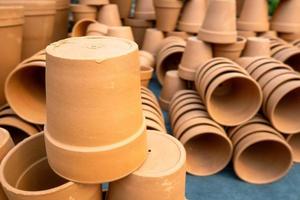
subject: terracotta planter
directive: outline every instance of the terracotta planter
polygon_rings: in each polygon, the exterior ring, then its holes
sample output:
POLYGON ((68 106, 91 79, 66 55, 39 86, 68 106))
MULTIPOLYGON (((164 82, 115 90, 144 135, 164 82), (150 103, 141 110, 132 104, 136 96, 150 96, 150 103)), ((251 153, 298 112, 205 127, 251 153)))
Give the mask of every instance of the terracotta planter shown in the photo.
POLYGON ((96 6, 100 6, 104 5, 109 4, 109 0, 79 0, 80 5, 81 4, 88 5, 96 6))
POLYGON ((97 21, 93 19, 82 19, 75 23, 75 25, 73 27, 71 35, 73 37, 77 37, 86 36, 87 32, 87 29, 90 24, 97 23, 97 21))
POLYGON ((142 86, 147 87, 148 87, 150 80, 151 80, 154 69, 152 67, 148 66, 141 66, 141 82, 142 86))
POLYGON ((299 132, 298 134, 290 135, 286 139, 288 143, 292 149, 293 154, 293 158, 294 162, 299 163, 300 161, 300 137, 299 132))
POLYGON ((73 16, 73 20, 75 23, 79 21, 84 19, 88 19, 95 20, 97 16, 97 8, 92 6, 85 5, 79 4, 73 4, 71 5, 71 9, 73 16))
POLYGON ((104 36, 108 34, 108 27, 106 25, 96 22, 91 24, 87 27, 86 34, 88 36, 104 36))
POLYGON ((24 15, 24 11, 23 7, 19 6, 0 6, 0 36, 1 34, 0 42, 5 48, 0 48, 0 66, 1 70, 0 77, 0 106, 5 105, 6 101, 4 94, 4 87, 5 81, 8 75, 15 67, 19 63, 21 59, 22 41, 23 33, 24 15))
POLYGON ((132 28, 129 26, 110 26, 108 29, 108 34, 106 35, 113 37, 121 38, 126 39, 133 41, 134 41, 134 38, 132 28))
POLYGON ((246 45, 247 39, 243 37, 239 36, 238 36, 237 40, 235 43, 231 44, 215 44, 213 48, 214 52, 214 57, 223 57, 228 58, 232 60, 235 60, 240 57, 241 54, 246 45))
MULTIPOLYGON (((260 67, 255 69, 251 74, 251 75, 255 80, 259 81, 262 76, 264 76, 264 79, 270 78, 268 76, 271 72, 276 70, 279 69, 283 69, 287 72, 291 72, 289 71, 291 70, 284 65, 280 65, 272 63, 268 63, 270 64, 264 64, 260 67)), ((280 73, 285 73, 281 71, 280 71, 280 73)), ((272 77, 270 80, 274 78, 276 77, 272 77)), ((279 75, 281 74, 277 74, 277 76, 279 75)))
POLYGON ((124 21, 125 25, 132 27, 132 29, 135 41, 139 46, 140 47, 142 47, 146 30, 147 28, 151 28, 153 26, 153 22, 151 21, 147 21, 143 19, 126 18, 124 21))
POLYGON ((241 12, 237 21, 237 26, 238 30, 242 30, 258 32, 268 31, 269 29, 269 23, 268 6, 268 2, 263 0, 264 1, 258 0, 244 0, 243 6, 241 12))
POLYGON ((207 9, 205 18, 198 34, 199 39, 207 42, 221 44, 232 43, 236 42, 237 35, 236 28, 236 8, 235 1, 229 0, 211 0, 209 4, 207 9))
POLYGON ((207 8, 206 1, 200 0, 190 0, 185 3, 179 22, 178 27, 179 30, 191 33, 198 33, 198 32, 200 29, 205 16, 206 8, 207 8))
POLYGON ((137 45, 133 42, 123 39, 97 36, 97 37, 70 38, 53 44, 47 47, 47 71, 46 75, 47 83, 47 127, 45 127, 45 138, 49 163, 54 170, 63 177, 83 183, 99 183, 108 182, 122 178, 133 172, 145 161, 147 151, 145 125, 142 112, 140 88, 140 71, 138 49, 137 45), (70 106, 74 109, 65 109, 70 106), (112 107, 115 112, 110 112, 112 107), (81 134, 84 132, 89 134, 81 134))
POLYGON ((119 11, 121 18, 128 18, 130 15, 131 6, 132 2, 131 0, 110 0, 110 3, 115 4, 119 5, 118 6, 119 11))
POLYGON ((183 31, 170 31, 172 32, 167 32, 166 36, 169 37, 173 36, 183 38, 181 39, 187 40, 188 38, 193 36, 193 35, 183 31))
POLYGON ((160 44, 164 38, 163 32, 154 28, 147 28, 145 32, 145 34, 143 42, 142 50, 148 51, 150 53, 154 56, 156 56, 159 50, 159 48, 160 44))
POLYGON ((175 30, 178 18, 179 18, 181 7, 183 6, 183 2, 179 0, 167 1, 169 0, 153 0, 155 8, 156 18, 156 28, 163 31, 167 32, 175 30))
POLYGON ((140 50, 139 53, 140 66, 141 66, 144 67, 142 66, 148 67, 155 68, 155 59, 153 55, 146 51, 140 50))
POLYGON ((245 38, 252 37, 256 37, 257 34, 255 33, 257 32, 249 31, 238 30, 237 32, 238 36, 247 37, 245 38))
POLYGON ((132 174, 123 179, 113 182, 109 184, 109 190, 107 198, 109 200, 129 199, 150 200, 154 199, 157 200, 162 200, 166 198, 166 195, 169 199, 176 200, 185 200, 185 177, 186 169, 185 165, 186 159, 186 153, 183 146, 174 138, 166 134, 162 134, 161 132, 153 131, 148 131, 148 157, 144 164, 136 171, 132 174), (155 164, 156 168, 152 168, 155 164), (168 184, 165 184, 167 180, 168 184))
POLYGON ((247 57, 259 57, 270 56, 270 43, 269 39, 264 38, 250 37, 247 40, 246 46, 243 52, 242 56, 247 57))
POLYGON ((212 48, 209 44, 197 39, 196 37, 190 37, 187 42, 186 48, 183 54, 179 68, 178 73, 179 71, 179 75, 182 79, 187 80, 194 81, 195 79, 195 75, 196 69, 204 63, 209 60, 213 58, 212 52, 212 48), (198 56, 201 55, 201 57, 198 56))
POLYGON ((71 196, 74 198, 85 200, 97 200, 101 199, 101 193, 99 185, 84 185, 67 181, 54 173, 50 167, 47 161, 44 139, 44 135, 41 133, 27 139, 20 143, 12 150, 7 155, 2 162, 0 171, 3 188, 9 199, 15 200, 28 199, 36 200, 49 199, 67 199, 71 196), (12 174, 11 169, 14 169, 12 174))
POLYGON ((135 6, 135 10, 134 17, 138 19, 153 20, 155 20, 156 19, 154 5, 153 0, 137 0, 135 6))
POLYGON ((57 0, 56 3, 56 10, 54 27, 53 32, 53 40, 51 41, 57 41, 61 39, 67 38, 68 34, 68 22, 69 18, 70 2, 69 0, 57 0))
POLYGON ((184 81, 179 77, 178 72, 177 70, 169 70, 171 71, 167 71, 164 80, 163 88, 162 88, 159 100, 160 105, 162 109, 166 111, 168 110, 170 101, 175 93, 180 90, 186 89, 186 85, 184 81))
POLYGON ((115 4, 106 4, 108 5, 104 5, 99 9, 97 21, 108 26, 122 26, 122 21, 121 23, 120 15, 118 10, 118 6, 115 4))
POLYGON ((277 77, 277 76, 282 74, 283 75, 289 73, 291 73, 291 71, 285 68, 276 68, 278 69, 273 69, 266 72, 265 74, 261 75, 261 77, 258 77, 257 82, 260 84, 261 88, 264 88, 266 84, 270 82, 273 79, 277 77))

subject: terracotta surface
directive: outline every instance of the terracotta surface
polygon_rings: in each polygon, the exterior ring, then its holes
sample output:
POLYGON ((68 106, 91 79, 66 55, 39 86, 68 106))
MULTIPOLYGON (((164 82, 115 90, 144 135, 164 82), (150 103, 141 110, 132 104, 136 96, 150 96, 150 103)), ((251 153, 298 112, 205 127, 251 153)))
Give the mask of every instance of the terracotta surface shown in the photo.
POLYGON ((148 66, 141 66, 141 82, 142 86, 148 87, 150 81, 152 77, 154 69, 152 67, 148 66))
POLYGON ((87 27, 86 34, 88 36, 104 36, 108 34, 108 27, 107 25, 96 22, 91 24, 87 27))
POLYGON ((287 137, 287 141, 290 146, 291 146, 293 154, 293 158, 294 162, 295 162, 299 163, 300 161, 300 139, 299 132, 298 134, 290 135, 287 137))
POLYGON ((71 180, 83 183, 101 183, 116 180, 126 176, 141 166, 146 158, 146 140, 145 123, 142 113, 140 86, 140 73, 138 49, 137 45, 133 42, 123 39, 97 36, 97 37, 70 38, 53 44, 47 47, 47 71, 46 75, 47 83, 47 125, 45 129, 45 138, 49 163, 56 173, 71 180), (110 112, 113 106, 115 112, 110 112), (66 110, 66 106, 73 108, 66 110))
POLYGON ((247 57, 259 57, 270 56, 270 43, 269 39, 264 38, 250 37, 246 39, 248 40, 247 41, 246 46, 243 52, 242 56, 247 57))
POLYGON ((245 37, 239 36, 238 35, 236 43, 230 44, 216 44, 213 46, 214 56, 215 57, 223 57, 231 59, 231 60, 235 60, 241 56, 241 54, 244 49, 246 45, 247 40, 245 37))
POLYGON ((147 51, 153 55, 154 56, 156 56, 159 50, 160 43, 161 43, 164 38, 163 32, 154 28, 147 28, 145 32, 145 34, 143 44, 141 49, 147 51))
POLYGON ((53 37, 52 41, 57 41, 61 39, 67 38, 68 32, 68 25, 70 6, 70 1, 68 0, 57 0, 56 3, 56 10, 54 27, 53 32, 53 37))
POLYGON ((87 29, 89 25, 97 22, 96 20, 92 19, 83 19, 81 20, 80 20, 74 24, 71 35, 73 37, 77 37, 86 36, 87 32, 87 29))
POLYGON ((263 37, 276 37, 274 38, 278 37, 278 33, 277 32, 272 30, 267 30, 269 31, 262 32, 258 34, 258 36, 263 37))
POLYGON ((96 6, 100 6, 104 5, 109 4, 109 0, 79 0, 79 3, 82 4, 96 6))
POLYGON ((154 20, 156 19, 154 5, 153 0, 137 0, 135 6, 135 8, 134 17, 140 19, 150 20, 154 20))
POLYGON ((148 67, 155 68, 155 60, 154 56, 150 53, 146 51, 142 50, 140 50, 139 53, 140 66, 144 66, 148 67))
POLYGON ((132 28, 129 26, 111 26, 108 28, 108 32, 107 36, 115 37, 120 38, 127 39, 133 41, 134 41, 134 37, 133 35, 132 28))
POLYGON ((250 31, 237 30, 238 37, 239 36, 246 37, 246 38, 251 37, 256 37, 257 33, 256 35, 256 32, 250 31))
POLYGON ((118 6, 119 11, 121 18, 125 18, 129 17, 130 13, 131 6, 132 2, 131 0, 110 0, 110 3, 115 4, 119 5, 118 6))
POLYGON ((92 6, 85 5, 79 4, 72 4, 71 6, 71 10, 73 15, 73 19, 75 23, 83 19, 88 19, 95 20, 97 16, 97 8, 92 6))
POLYGON ((167 32, 166 35, 167 37, 174 36, 182 38, 182 39, 187 40, 188 38, 193 36, 194 35, 183 31, 178 31, 174 30, 176 31, 167 32))
POLYGON ((279 33, 279 37, 284 40, 288 42, 294 42, 292 41, 296 40, 300 38, 300 31, 296 33, 279 33))
POLYGON ((98 21, 103 24, 110 26, 122 26, 122 22, 121 21, 119 12, 118 7, 116 4, 109 4, 101 6, 98 12, 98 14, 97 21, 98 21))

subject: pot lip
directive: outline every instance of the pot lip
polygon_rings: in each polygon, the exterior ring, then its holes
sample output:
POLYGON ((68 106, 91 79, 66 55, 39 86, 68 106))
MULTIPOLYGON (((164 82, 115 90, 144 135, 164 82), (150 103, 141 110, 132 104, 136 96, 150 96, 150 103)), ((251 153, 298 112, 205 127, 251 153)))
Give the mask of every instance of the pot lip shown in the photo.
MULTIPOLYGON (((11 192, 16 193, 20 195, 29 196, 38 196, 48 194, 50 194, 54 192, 60 191, 64 189, 68 188, 74 185, 76 184, 70 181, 57 187, 52 188, 47 190, 35 191, 27 191, 18 189, 10 185, 7 181, 4 175, 4 168, 9 159, 19 150, 19 148, 24 146, 28 144, 26 143, 36 139, 37 138, 45 136, 43 131, 41 132, 36 134, 32 136, 25 139, 15 146, 7 155, 2 161, 0 168, 0 173, 1 183, 3 187, 7 190, 11 192)), ((46 158, 46 156, 42 158, 46 158)))
POLYGON ((215 44, 214 48, 217 50, 221 51, 225 50, 223 51, 238 51, 243 50, 246 44, 247 40, 247 38, 238 35, 237 37, 237 41, 235 43, 231 44, 215 44))
POLYGON ((35 134, 28 129, 35 129, 37 133, 38 132, 40 131, 33 125, 34 124, 28 123, 20 118, 16 116, 5 116, 0 118, 0 125, 5 125, 1 123, 5 123, 6 126, 13 127, 22 130, 26 135, 31 136, 35 134), (8 123, 9 121, 13 123, 8 123))
POLYGON ((0 149, 7 144, 7 143, 10 139, 10 135, 8 131, 5 129, 1 127, 0 128, 0 135, 3 135, 2 140, 0 140, 0 149))
POLYGON ((95 12, 95 13, 97 12, 97 8, 92 6, 80 4, 71 4, 71 11, 74 12, 95 12))
POLYGON ((183 2, 180 0, 172 0, 174 1, 168 0, 154 0, 154 7, 165 8, 181 8, 183 6, 183 2))
POLYGON ((148 28, 152 27, 152 23, 153 25, 152 21, 142 19, 130 18, 125 18, 124 21, 125 19, 125 23, 127 26, 136 27, 145 27, 147 28, 150 27, 148 28))
POLYGON ((141 68, 141 79, 144 80, 148 80, 152 78, 152 76, 154 69, 152 67, 148 66, 143 66, 139 67, 141 68))

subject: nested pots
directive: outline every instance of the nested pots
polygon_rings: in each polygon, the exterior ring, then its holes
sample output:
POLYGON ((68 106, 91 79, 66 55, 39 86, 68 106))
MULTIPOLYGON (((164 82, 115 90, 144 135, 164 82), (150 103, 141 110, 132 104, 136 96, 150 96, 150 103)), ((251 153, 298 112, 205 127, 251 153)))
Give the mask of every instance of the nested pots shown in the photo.
POLYGON ((73 16, 73 20, 75 23, 83 19, 90 19, 95 20, 97 16, 97 9, 96 7, 80 4, 73 4, 71 5, 71 9, 73 16))
POLYGON ((135 6, 135 8, 134 17, 138 19, 153 20, 155 20, 156 19, 154 5, 153 0, 137 0, 135 6))
POLYGON ((69 16, 70 4, 69 0, 57 0, 56 3, 56 10, 54 27, 53 32, 53 40, 51 41, 57 41, 61 39, 67 38, 68 32, 68 24, 69 16))
POLYGON ((135 43, 124 39, 98 36, 94 37, 71 38, 57 42, 47 47, 47 71, 46 75, 47 109, 47 121, 45 129, 45 139, 49 163, 55 172, 68 179, 83 183, 101 183, 116 180, 126 176, 139 168, 146 158, 147 153, 145 121, 142 112, 140 88, 140 72, 138 48, 135 43))
POLYGON ((223 57, 228 58, 232 60, 234 60, 240 57, 246 45, 247 40, 245 37, 239 36, 238 35, 236 43, 230 44, 215 44, 213 47, 214 57, 223 57))
POLYGON ((108 26, 122 26, 122 22, 121 21, 119 12, 118 7, 116 4, 108 4, 100 7, 98 14, 97 21, 108 26))

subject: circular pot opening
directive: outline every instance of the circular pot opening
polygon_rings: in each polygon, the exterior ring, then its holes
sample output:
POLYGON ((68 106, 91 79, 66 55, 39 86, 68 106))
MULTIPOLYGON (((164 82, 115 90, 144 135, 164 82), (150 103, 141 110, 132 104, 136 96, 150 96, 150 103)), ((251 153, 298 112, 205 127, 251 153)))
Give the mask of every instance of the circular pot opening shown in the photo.
POLYGON ((294 135, 290 135, 288 138, 288 142, 292 149, 293 154, 293 158, 295 162, 300 162, 300 134, 296 134, 294 135))
POLYGON ((292 157, 290 151, 286 146, 279 142, 275 141, 263 141, 251 145, 243 151, 237 159, 235 165, 235 169, 238 173, 241 178, 250 182, 258 184, 263 184, 272 182, 280 178, 285 175, 288 170, 290 166, 292 157))
POLYGON ((160 71, 161 76, 164 77, 167 71, 172 70, 177 70, 179 65, 181 61, 181 58, 183 54, 183 52, 175 52, 177 53, 173 53, 164 58, 161 64, 160 71))
POLYGON ((189 139, 186 144, 184 144, 187 154, 187 170, 189 173, 202 176, 211 175, 218 172, 226 167, 231 158, 231 154, 232 150, 230 142, 224 138, 224 136, 219 135, 211 133, 201 134, 196 136, 189 139))
POLYGON ((295 54, 290 57, 284 61, 284 63, 290 66, 296 71, 300 72, 300 53, 296 53, 298 54, 295 54))

